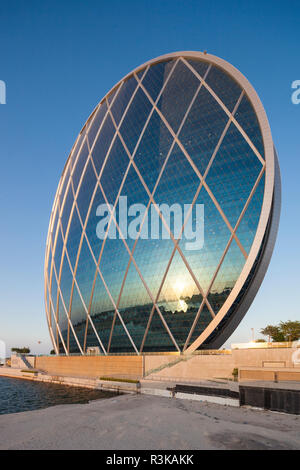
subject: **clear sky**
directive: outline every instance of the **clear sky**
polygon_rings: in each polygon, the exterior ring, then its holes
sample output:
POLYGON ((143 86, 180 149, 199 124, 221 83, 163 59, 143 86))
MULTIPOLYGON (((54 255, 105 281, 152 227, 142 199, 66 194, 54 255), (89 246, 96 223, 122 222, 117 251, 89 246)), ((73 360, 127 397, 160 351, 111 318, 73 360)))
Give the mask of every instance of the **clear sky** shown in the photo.
POLYGON ((7 89, 7 105, 0 104, 0 156, 1 160, 0 205, 1 224, 0 245, 0 339, 7 343, 7 347, 29 345, 35 353, 49 353, 51 347, 44 310, 43 273, 45 242, 51 208, 58 181, 66 159, 77 135, 89 114, 110 88, 126 74, 145 61, 166 53, 182 50, 205 50, 232 63, 248 78, 260 96, 268 115, 275 144, 279 155, 282 175, 283 199, 279 236, 268 272, 256 298, 246 316, 227 344, 250 340, 252 326, 257 336, 260 328, 267 324, 300 317, 298 291, 300 287, 299 265, 300 197, 300 105, 291 104, 292 82, 300 79, 300 33, 299 2, 292 0, 284 1, 142 0, 71 0, 32 1, 0 0, 0 80, 5 81, 7 89))

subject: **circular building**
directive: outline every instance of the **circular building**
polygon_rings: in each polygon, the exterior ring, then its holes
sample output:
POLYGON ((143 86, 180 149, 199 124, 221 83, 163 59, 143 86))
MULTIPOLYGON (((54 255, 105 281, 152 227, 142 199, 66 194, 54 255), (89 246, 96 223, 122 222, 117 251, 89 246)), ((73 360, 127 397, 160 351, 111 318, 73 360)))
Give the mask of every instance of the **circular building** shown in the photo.
POLYGON ((79 134, 66 163, 57 189, 50 221, 45 258, 45 301, 48 325, 55 350, 60 353, 86 353, 91 346, 103 354, 178 351, 191 352, 200 348, 215 349, 221 347, 240 322, 250 305, 262 281, 272 254, 278 227, 280 208, 280 177, 278 163, 266 114, 257 94, 244 76, 234 67, 220 58, 198 52, 179 52, 159 57, 140 66, 115 85, 96 107, 79 134))

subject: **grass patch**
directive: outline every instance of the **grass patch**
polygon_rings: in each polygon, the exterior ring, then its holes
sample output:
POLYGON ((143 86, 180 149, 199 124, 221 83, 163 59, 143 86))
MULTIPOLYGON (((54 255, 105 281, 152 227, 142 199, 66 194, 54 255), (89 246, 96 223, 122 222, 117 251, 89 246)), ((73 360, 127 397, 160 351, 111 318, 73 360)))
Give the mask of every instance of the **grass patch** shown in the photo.
POLYGON ((139 382, 139 380, 133 379, 122 378, 106 377, 100 377, 100 380, 107 381, 111 381, 120 382, 129 383, 138 384, 139 382))

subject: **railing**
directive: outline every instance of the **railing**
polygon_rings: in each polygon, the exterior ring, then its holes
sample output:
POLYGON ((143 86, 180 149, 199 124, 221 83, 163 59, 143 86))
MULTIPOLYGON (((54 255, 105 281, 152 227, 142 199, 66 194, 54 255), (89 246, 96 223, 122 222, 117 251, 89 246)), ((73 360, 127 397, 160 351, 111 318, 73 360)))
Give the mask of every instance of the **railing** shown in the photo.
MULTIPOLYGON (((178 351, 171 352, 167 352, 144 352, 137 354, 134 352, 114 353, 110 353, 106 354, 102 353, 90 354, 86 353, 83 355, 79 353, 71 353, 67 356, 64 352, 57 355, 40 355, 46 357, 94 357, 101 356, 105 357, 110 356, 186 356, 185 352, 176 352, 178 351)), ((197 350, 189 354, 189 356, 194 355, 231 355, 233 351, 229 350, 197 350)))
POLYGON ((232 351, 230 350, 197 350, 192 353, 194 355, 231 355, 232 353, 232 351))

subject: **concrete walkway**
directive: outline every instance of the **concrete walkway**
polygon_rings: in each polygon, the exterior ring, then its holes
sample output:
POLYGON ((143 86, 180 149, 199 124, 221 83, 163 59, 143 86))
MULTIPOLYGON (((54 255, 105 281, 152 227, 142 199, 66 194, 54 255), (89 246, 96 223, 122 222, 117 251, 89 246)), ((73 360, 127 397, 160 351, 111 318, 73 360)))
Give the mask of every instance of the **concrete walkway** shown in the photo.
POLYGON ((103 449, 107 450, 144 449, 177 449, 182 450, 205 449, 300 449, 300 416, 290 415, 244 408, 235 408, 209 403, 165 398, 146 395, 124 395, 91 402, 86 405, 63 405, 52 407, 46 409, 0 416, 0 449, 103 449))

